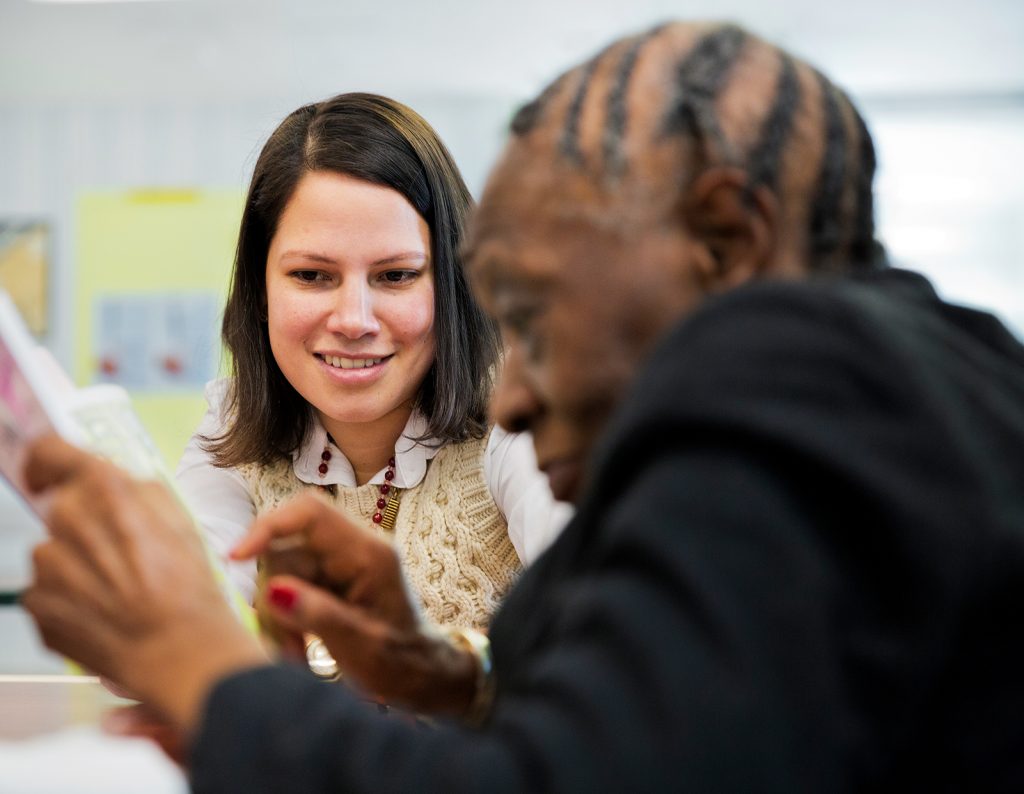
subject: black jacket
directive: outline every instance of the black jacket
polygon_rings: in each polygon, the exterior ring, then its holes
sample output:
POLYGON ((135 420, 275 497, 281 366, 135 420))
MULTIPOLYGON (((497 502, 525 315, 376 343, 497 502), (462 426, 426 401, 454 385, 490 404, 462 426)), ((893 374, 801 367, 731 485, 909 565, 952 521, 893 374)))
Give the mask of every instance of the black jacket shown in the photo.
POLYGON ((479 733, 448 724, 430 731, 370 713, 362 704, 295 671, 269 668, 229 678, 214 690, 192 758, 195 791, 692 791, 1024 790, 1024 348, 991 316, 941 303, 923 278, 897 270, 859 277, 751 286, 711 302, 671 331, 655 353, 601 443, 577 516, 552 548, 525 573, 492 624, 498 695, 489 724, 479 733))

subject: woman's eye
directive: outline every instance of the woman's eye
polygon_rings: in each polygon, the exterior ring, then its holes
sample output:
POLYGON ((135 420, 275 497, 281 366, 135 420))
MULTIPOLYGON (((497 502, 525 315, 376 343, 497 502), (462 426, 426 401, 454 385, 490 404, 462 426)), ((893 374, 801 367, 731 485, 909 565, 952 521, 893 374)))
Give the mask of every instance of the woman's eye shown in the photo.
POLYGON ((394 270, 381 273, 381 279, 390 284, 399 284, 408 282, 414 280, 418 275, 418 271, 410 270, 394 270))
POLYGON ((324 274, 318 271, 312 270, 298 270, 291 273, 292 277, 301 282, 306 283, 315 283, 325 278, 324 274))

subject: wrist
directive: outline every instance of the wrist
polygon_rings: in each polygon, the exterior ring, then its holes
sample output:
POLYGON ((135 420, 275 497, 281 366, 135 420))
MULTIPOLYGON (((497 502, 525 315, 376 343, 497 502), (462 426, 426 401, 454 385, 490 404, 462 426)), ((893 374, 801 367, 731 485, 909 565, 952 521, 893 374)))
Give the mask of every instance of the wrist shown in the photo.
POLYGON ((124 680, 133 682, 132 687, 141 700, 155 709, 187 735, 191 735, 201 719, 203 709, 211 691, 220 680, 233 673, 268 663, 268 658, 254 637, 233 620, 227 625, 188 625, 161 632, 149 642, 143 644, 128 662, 134 667, 125 673, 124 680))
POLYGON ((388 701, 424 715, 445 716, 465 721, 470 724, 478 724, 488 711, 493 694, 493 677, 490 661, 489 642, 485 635, 475 630, 426 626, 417 631, 418 637, 413 646, 420 648, 408 656, 409 664, 402 664, 401 686, 378 693, 388 701))
POLYGON ((469 725, 477 727, 483 724, 490 712, 495 693, 495 683, 490 641, 484 633, 473 629, 463 628, 446 628, 441 631, 448 642, 462 652, 463 656, 471 661, 471 686, 460 716, 469 725))

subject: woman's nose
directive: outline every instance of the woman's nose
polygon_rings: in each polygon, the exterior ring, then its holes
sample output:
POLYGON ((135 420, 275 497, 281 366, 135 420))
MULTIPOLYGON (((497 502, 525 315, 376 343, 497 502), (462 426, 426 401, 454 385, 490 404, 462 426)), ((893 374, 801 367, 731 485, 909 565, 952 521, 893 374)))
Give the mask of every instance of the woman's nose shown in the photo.
POLYGON ((340 285, 334 294, 334 303, 327 321, 327 331, 355 339, 378 332, 381 326, 376 315, 372 291, 368 285, 357 280, 351 280, 340 285))

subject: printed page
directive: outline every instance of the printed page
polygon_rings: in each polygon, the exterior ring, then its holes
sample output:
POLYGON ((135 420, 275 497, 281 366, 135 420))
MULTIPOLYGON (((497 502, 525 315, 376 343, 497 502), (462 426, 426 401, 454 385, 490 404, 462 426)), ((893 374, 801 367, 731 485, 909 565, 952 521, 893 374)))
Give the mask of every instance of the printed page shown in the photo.
POLYGON ((0 472, 36 513, 41 516, 45 513, 45 501, 29 493, 22 474, 27 445, 40 435, 54 430, 79 444, 81 440, 79 433, 59 402, 50 382, 51 372, 38 346, 25 327, 12 301, 5 292, 0 291, 0 472))

